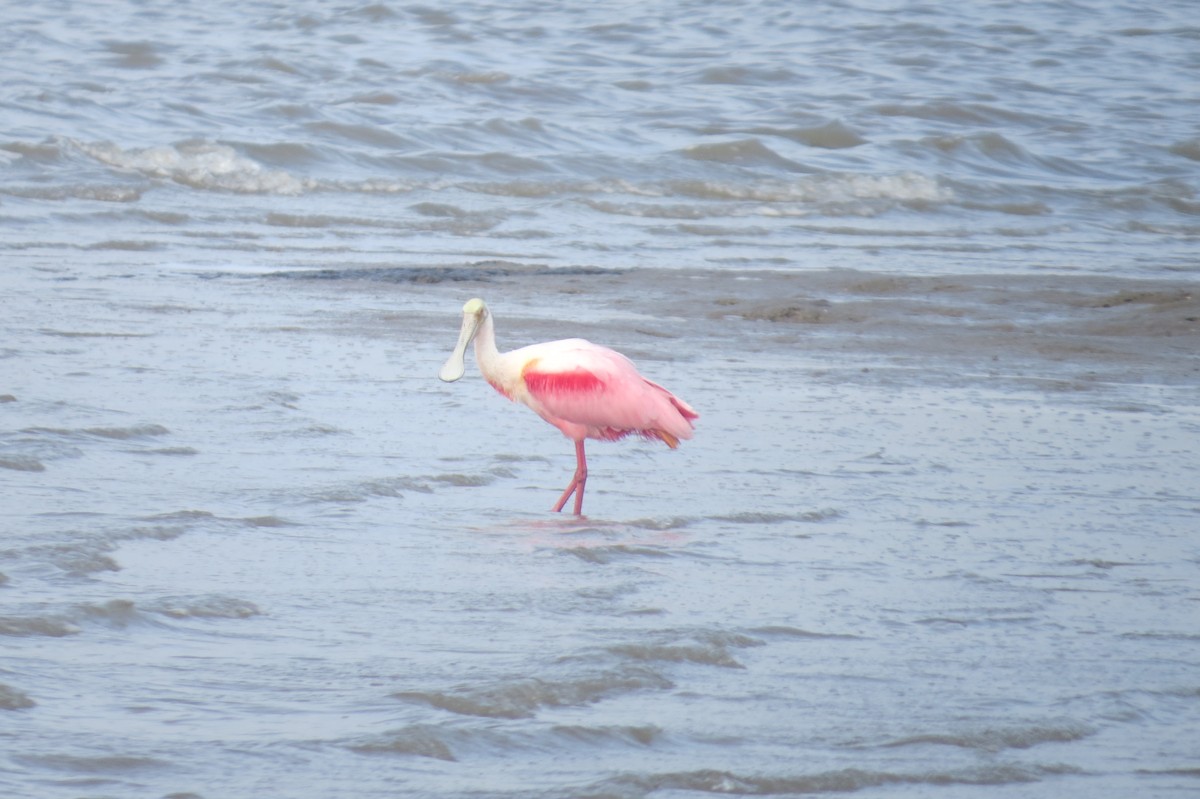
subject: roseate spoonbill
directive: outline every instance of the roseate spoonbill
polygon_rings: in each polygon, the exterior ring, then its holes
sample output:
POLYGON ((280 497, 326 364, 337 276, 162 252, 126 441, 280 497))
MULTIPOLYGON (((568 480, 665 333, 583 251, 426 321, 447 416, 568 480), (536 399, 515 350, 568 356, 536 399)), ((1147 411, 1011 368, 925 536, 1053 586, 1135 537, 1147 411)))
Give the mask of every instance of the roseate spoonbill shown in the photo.
POLYGON ((574 493, 574 515, 581 515, 587 472, 584 439, 616 440, 632 434, 663 441, 670 449, 678 446, 680 439, 690 439, 697 413, 686 403, 662 387, 642 377, 629 359, 617 352, 582 339, 568 339, 531 345, 504 353, 497 351, 492 315, 482 299, 470 299, 463 307, 463 320, 457 344, 438 374, 441 380, 452 383, 464 375, 466 347, 474 340, 477 365, 488 383, 507 398, 524 404, 575 442, 577 469, 552 511, 559 512, 574 493))

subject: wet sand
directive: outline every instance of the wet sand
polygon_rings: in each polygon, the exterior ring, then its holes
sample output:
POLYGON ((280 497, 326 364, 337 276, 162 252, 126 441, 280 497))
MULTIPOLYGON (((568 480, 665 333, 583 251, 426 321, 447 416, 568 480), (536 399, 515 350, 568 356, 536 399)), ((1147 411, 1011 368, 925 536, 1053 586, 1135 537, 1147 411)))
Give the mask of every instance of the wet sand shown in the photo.
POLYGON ((653 338, 686 338, 712 350, 770 349, 771 344, 789 347, 798 358, 818 358, 839 353, 896 366, 909 365, 936 373, 970 366, 983 381, 1033 376, 1085 383, 1089 381, 1136 384, 1191 385, 1200 380, 1200 296, 1193 281, 1125 279, 1092 275, 978 275, 912 276, 844 270, 799 273, 668 270, 644 271, 554 270, 503 262, 484 262, 452 269, 369 269, 300 271, 275 275, 347 285, 414 286, 444 284, 447 301, 478 295, 509 302, 508 323, 516 326, 514 345, 579 333, 599 340, 632 331, 653 338), (636 319, 637 327, 628 331, 628 319, 636 319), (546 321, 533 325, 523 316, 546 321))

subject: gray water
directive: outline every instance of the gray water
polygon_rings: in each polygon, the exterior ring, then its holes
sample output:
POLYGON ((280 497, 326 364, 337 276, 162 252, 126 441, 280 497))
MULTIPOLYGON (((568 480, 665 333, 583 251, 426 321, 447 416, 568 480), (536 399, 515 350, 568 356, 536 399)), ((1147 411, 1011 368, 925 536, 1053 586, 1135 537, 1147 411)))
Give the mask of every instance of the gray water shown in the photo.
POLYGON ((1200 31, 1191 2, 1147 6, 1056 2, 651 4, 7 3, 0 31, 0 670, 0 795, 46 799, 94 797, 671 797, 833 795, 912 797, 1182 796, 1200 794, 1200 298, 1200 31), (476 376, 445 386, 435 376, 454 342, 463 301, 487 298, 502 348, 576 335, 618 348, 700 412, 695 438, 674 451, 648 441, 591 442, 584 518, 548 512, 575 467, 571 442, 476 376))

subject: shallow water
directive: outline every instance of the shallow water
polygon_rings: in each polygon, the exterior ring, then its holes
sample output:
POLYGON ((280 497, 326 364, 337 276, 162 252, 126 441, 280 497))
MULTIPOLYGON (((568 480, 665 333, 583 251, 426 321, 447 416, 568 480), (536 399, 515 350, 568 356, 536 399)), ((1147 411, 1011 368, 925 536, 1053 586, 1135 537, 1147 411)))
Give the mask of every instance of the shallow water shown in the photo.
POLYGON ((887 9, 864 3, 656 8, 255 4, 224 7, 52 4, 15 11, 5 28, 0 144, 0 795, 19 797, 700 797, 718 795, 1184 796, 1197 788, 1200 471, 1200 300, 1196 293, 1196 28, 1184 3, 1091 11, 1056 3, 887 9), (701 412, 695 438, 674 451, 647 442, 591 443, 585 518, 548 513, 574 468, 571 443, 474 374, 451 386, 436 380, 469 296, 489 299, 502 348, 578 334, 618 348, 701 412))

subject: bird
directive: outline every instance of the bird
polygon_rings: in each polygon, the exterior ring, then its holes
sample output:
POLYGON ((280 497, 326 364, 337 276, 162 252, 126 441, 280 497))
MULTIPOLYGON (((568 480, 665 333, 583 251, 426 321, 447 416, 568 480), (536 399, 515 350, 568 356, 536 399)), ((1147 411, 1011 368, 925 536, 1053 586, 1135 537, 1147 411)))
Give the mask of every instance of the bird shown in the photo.
POLYGON ((474 341, 477 365, 483 377, 498 392, 512 401, 523 403, 575 443, 576 472, 551 511, 559 513, 574 494, 574 514, 582 517, 582 504, 588 475, 584 442, 587 438, 611 441, 634 435, 661 441, 674 450, 681 440, 692 438, 697 411, 663 387, 641 376, 632 361, 617 351, 577 338, 538 343, 502 353, 497 350, 492 314, 483 300, 475 297, 464 304, 461 329, 454 350, 438 373, 442 382, 455 382, 464 376, 466 348, 474 341))

